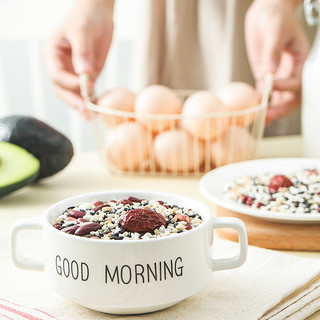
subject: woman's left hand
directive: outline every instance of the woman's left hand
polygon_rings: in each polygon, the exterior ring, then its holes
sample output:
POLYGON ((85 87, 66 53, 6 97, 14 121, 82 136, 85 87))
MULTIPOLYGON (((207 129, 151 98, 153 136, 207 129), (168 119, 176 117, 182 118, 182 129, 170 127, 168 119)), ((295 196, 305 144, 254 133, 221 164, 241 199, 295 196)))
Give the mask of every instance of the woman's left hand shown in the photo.
POLYGON ((309 51, 309 44, 307 39, 296 16, 296 7, 299 1, 293 0, 255 0, 250 7, 247 12, 245 20, 245 32, 246 44, 249 62, 256 82, 257 89, 261 91, 265 74, 268 72, 274 73, 274 79, 273 92, 266 120, 267 124, 280 117, 284 116, 293 111, 300 106, 301 100, 301 92, 302 72, 304 63, 309 51))

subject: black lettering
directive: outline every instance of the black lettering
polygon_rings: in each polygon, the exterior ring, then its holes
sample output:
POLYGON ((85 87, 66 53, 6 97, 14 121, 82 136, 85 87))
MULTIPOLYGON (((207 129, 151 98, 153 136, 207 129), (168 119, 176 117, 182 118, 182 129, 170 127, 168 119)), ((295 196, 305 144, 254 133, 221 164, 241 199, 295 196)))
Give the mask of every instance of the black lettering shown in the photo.
POLYGON ((76 280, 78 278, 79 274, 79 268, 78 264, 74 259, 71 263, 71 274, 73 278, 74 279, 76 280), (76 273, 75 271, 76 269, 76 273))
MULTIPOLYGON (((131 283, 133 281, 137 284, 155 281, 164 281, 175 277, 179 277, 183 276, 183 271, 184 267, 182 263, 184 260, 180 257, 175 258, 168 261, 161 261, 150 264, 142 265, 144 264, 136 264, 131 267, 128 265, 117 266, 109 269, 108 265, 105 266, 105 283, 112 282, 127 284, 131 283)), ((87 280, 89 272, 88 266, 82 262, 81 267, 81 274, 82 280, 85 280, 87 280), (84 274, 83 267, 86 266, 87 275, 87 279, 84 279, 84 274)), ((73 264, 75 261, 71 262, 71 271, 74 278, 76 277, 73 264)))
POLYGON ((176 258, 175 263, 175 272, 176 276, 183 276, 183 268, 185 267, 181 266, 176 266, 178 265, 178 261, 182 262, 182 258, 181 257, 177 257, 179 258, 176 258))
POLYGON ((65 276, 65 277, 69 277, 70 273, 70 267, 69 262, 67 258, 64 258, 63 261, 63 272, 65 276))
POLYGON ((154 266, 154 273, 150 266, 151 265, 147 264, 147 277, 149 283, 150 281, 150 273, 151 273, 155 281, 157 281, 158 276, 157 275, 157 265, 155 261, 154 266))
POLYGON ((173 263, 172 258, 170 261, 171 269, 170 269, 165 261, 164 262, 164 278, 166 281, 167 277, 167 271, 168 271, 172 279, 173 277, 173 263))
POLYGON ((71 275, 74 280, 78 280, 81 274, 81 280, 83 281, 87 281, 89 277, 89 268, 87 264, 83 262, 82 262, 79 267, 79 263, 75 260, 72 260, 71 264, 67 258, 62 259, 60 255, 56 255, 55 262, 55 266, 57 274, 61 276, 65 276, 67 278, 71 275))
POLYGON ((141 276, 142 280, 142 284, 143 283, 145 282, 143 272, 144 274, 144 269, 143 265, 139 264, 136 264, 135 267, 135 281, 137 285, 138 283, 138 275, 141 276), (141 269, 141 272, 138 272, 138 267, 142 268, 141 269))
POLYGON ((83 262, 81 264, 81 280, 83 281, 87 281, 89 277, 89 268, 87 264, 83 262))
POLYGON ((132 276, 131 268, 127 265, 123 265, 121 268, 121 281, 125 284, 126 284, 130 283, 132 276), (128 281, 125 281, 124 278, 124 269, 127 268, 128 272, 128 281))
POLYGON ((57 254, 55 261, 56 271, 58 275, 62 276, 61 260, 61 257, 58 255, 57 254))
POLYGON ((108 274, 112 282, 113 282, 116 276, 117 281, 118 285, 120 283, 119 278, 119 274, 118 267, 117 265, 114 271, 113 276, 111 274, 107 265, 106 266, 105 279, 105 283, 108 283, 108 274))

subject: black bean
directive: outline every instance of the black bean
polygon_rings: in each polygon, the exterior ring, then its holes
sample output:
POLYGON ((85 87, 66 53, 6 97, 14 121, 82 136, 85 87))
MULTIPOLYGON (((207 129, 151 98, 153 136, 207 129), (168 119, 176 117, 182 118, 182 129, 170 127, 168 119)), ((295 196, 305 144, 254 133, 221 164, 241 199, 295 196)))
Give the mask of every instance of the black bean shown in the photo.
POLYGON ((104 232, 104 234, 107 234, 111 232, 111 230, 108 226, 104 232))
POLYGON ((65 225, 64 224, 63 228, 66 228, 74 225, 74 223, 69 223, 65 225))

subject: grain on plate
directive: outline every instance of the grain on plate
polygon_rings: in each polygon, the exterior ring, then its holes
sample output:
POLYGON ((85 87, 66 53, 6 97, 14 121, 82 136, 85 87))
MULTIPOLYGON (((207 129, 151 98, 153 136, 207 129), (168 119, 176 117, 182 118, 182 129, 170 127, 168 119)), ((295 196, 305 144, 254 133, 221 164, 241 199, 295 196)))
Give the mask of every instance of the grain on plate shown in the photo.
POLYGON ((227 184, 224 190, 224 195, 226 199, 233 201, 239 204, 246 205, 255 208, 275 212, 297 214, 320 214, 320 172, 316 169, 299 169, 289 174, 277 173, 267 173, 251 176, 240 176, 230 183, 227 184))

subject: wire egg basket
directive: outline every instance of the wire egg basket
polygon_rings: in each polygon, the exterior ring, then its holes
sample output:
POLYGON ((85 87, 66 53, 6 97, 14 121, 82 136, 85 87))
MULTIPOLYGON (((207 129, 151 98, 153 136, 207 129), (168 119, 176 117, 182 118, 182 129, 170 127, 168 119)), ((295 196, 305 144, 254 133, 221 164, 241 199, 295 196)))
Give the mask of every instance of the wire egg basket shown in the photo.
MULTIPOLYGON (((181 114, 144 114, 117 110, 110 108, 99 106, 93 102, 94 100, 88 89, 88 76, 84 74, 80 76, 81 93, 90 112, 91 122, 97 149, 108 170, 113 173, 158 175, 193 176, 201 175, 217 167, 231 163, 253 159, 258 145, 264 132, 266 111, 268 107, 272 88, 273 79, 271 74, 266 75, 264 88, 260 104, 250 108, 234 111, 218 112, 207 114, 191 115, 181 114), (187 129, 195 124, 204 132, 205 137, 209 137, 213 129, 215 138, 200 138, 195 134, 190 134, 187 129), (122 134, 115 133, 120 125, 127 128, 122 134)), ((175 90, 182 103, 196 91, 186 90, 175 90)))

